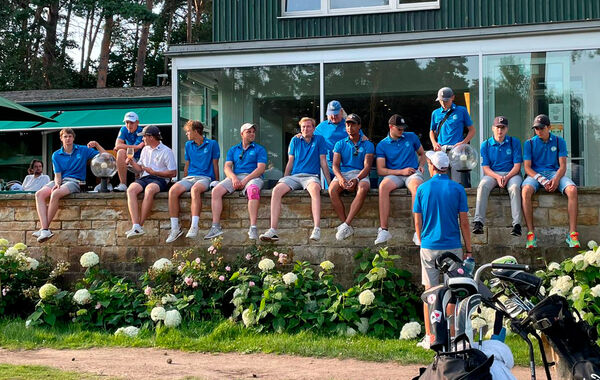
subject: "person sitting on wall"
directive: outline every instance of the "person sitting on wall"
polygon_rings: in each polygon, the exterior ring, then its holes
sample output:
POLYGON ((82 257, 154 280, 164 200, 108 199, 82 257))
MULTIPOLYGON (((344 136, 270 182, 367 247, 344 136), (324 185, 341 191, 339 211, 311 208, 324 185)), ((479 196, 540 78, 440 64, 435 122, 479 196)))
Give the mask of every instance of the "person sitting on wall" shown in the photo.
POLYGON ((265 148, 255 142, 257 125, 250 123, 245 123, 240 127, 241 142, 228 150, 224 168, 224 172, 227 178, 220 182, 212 191, 211 199, 212 219, 212 227, 203 239, 211 239, 223 234, 220 219, 223 206, 223 195, 232 193, 237 190, 245 194, 248 200, 248 210, 250 222, 248 237, 252 240, 258 240, 257 222, 260 194, 263 184, 262 176, 265 171, 267 162, 267 153, 265 148))
MULTIPOLYGON (((454 104, 455 95, 452 89, 448 87, 444 87, 439 90, 436 100, 440 103, 441 107, 432 112, 429 136, 433 147, 434 151, 444 150, 447 154, 455 145, 468 144, 475 134, 475 128, 468 112, 465 107, 454 104), (465 126, 468 130, 467 134, 463 139, 463 133, 465 126)), ((450 177, 456 182, 461 183, 461 173, 451 167, 450 177)))
POLYGON ((345 120, 347 137, 337 142, 334 147, 333 164, 334 177, 329 188, 329 193, 334 210, 342 222, 337 228, 336 239, 341 241, 351 236, 354 232, 351 222, 360 210, 368 193, 370 186, 369 175, 372 164, 375 149, 373 143, 369 141, 362 140, 360 135, 361 125, 361 118, 355 114, 349 114, 345 120), (347 215, 340 195, 343 190, 357 193, 347 215))
POLYGON ((169 211, 171 223, 171 229, 169 235, 166 240, 166 243, 171 243, 181 236, 183 232, 180 226, 179 219, 180 206, 179 201, 181 195, 187 191, 191 191, 191 225, 186 235, 187 238, 196 238, 199 230, 198 226, 201 208, 201 194, 209 189, 212 181, 219 179, 219 173, 218 164, 220 153, 218 143, 214 140, 203 137, 204 126, 200 121, 194 120, 190 120, 183 126, 188 140, 185 145, 185 157, 184 178, 173 185, 169 191, 169 211))
POLYGON ((290 191, 302 189, 307 190, 311 197, 311 205, 314 227, 309 239, 316 241, 320 240, 320 216, 321 210, 320 195, 319 166, 323 172, 328 185, 330 181, 330 176, 326 158, 326 146, 324 138, 318 135, 314 135, 315 127, 315 119, 304 117, 299 121, 302 137, 295 136, 291 139, 288 150, 288 161, 284 174, 272 191, 271 204, 271 226, 265 233, 260 235, 260 240, 272 242, 279 240, 277 229, 281 208, 282 197, 290 191))
POLYGON ((378 175, 384 177, 379 186, 379 204, 380 226, 377 237, 374 244, 382 244, 393 238, 388 229, 388 219, 390 211, 390 192, 404 186, 410 191, 413 205, 417 188, 424 182, 423 175, 425 160, 424 150, 417 135, 412 132, 405 132, 407 125, 404 118, 394 113, 388 121, 389 133, 376 147, 376 162, 378 175))
POLYGON ((33 159, 30 164, 28 170, 29 175, 24 178, 22 186, 24 191, 36 191, 40 190, 43 186, 50 182, 50 179, 48 175, 43 174, 43 162, 37 159, 33 159))
POLYGON ((521 236, 521 185, 523 180, 521 174, 522 153, 520 139, 508 135, 508 119, 503 116, 498 116, 493 121, 492 130, 493 136, 482 143, 480 151, 482 159, 482 167, 484 175, 478 186, 476 206, 472 233, 477 234, 482 234, 486 213, 489 194, 496 186, 508 189, 510 199, 512 218, 512 227, 511 236, 521 236))
POLYGON ((141 174, 140 178, 128 186, 127 193, 128 207, 132 223, 132 228, 126 232, 126 237, 131 238, 143 235, 144 233, 143 225, 149 214, 152 208, 154 197, 158 192, 163 192, 167 190, 170 178, 175 176, 177 167, 173 151, 161 142, 162 138, 159 128, 155 126, 146 126, 140 134, 143 138, 144 145, 138 162, 128 156, 125 163, 131 165, 136 172, 141 174), (145 192, 141 208, 141 216, 138 207, 138 196, 141 192, 145 192))
POLYGON ((143 129, 139 124, 139 116, 134 112, 127 112, 124 117, 125 126, 121 127, 119 134, 116 140, 114 150, 116 152, 117 170, 120 184, 114 188, 114 191, 123 192, 127 190, 127 167, 126 160, 133 152, 133 156, 137 161, 140 157, 141 151, 144 146, 143 137, 140 135, 143 129))
POLYGON ((86 177, 86 166, 88 161, 100 153, 106 152, 96 141, 90 141, 86 146, 74 144, 75 132, 70 128, 65 128, 60 131, 60 139, 62 143, 62 147, 53 153, 52 158, 54 173, 54 180, 48 183, 35 193, 37 211, 41 226, 41 229, 33 233, 33 236, 37 237, 37 241, 41 243, 46 241, 54 235, 48 227, 57 213, 60 199, 67 195, 80 192, 80 182, 85 181, 86 177))
MULTIPOLYGON (((418 187, 413 207, 414 218, 417 241, 421 247, 420 252, 422 283, 426 290, 440 284, 440 272, 435 266, 436 258, 444 252, 450 252, 464 260, 472 255, 472 250, 469 226, 467 197, 464 187, 449 179, 447 175, 449 167, 449 160, 447 155, 440 151, 428 151, 426 154, 429 172, 431 176, 430 180, 418 187), (461 239, 461 233, 464 240, 466 250, 463 255, 461 239)), ((435 310, 430 311, 427 303, 424 303, 424 318, 426 334, 422 341, 416 345, 428 349, 431 342, 431 325, 436 319, 435 314, 440 312, 435 310)))
POLYGON ((541 186, 548 192, 560 191, 567 196, 568 200, 567 208, 569 220, 569 232, 566 238, 566 243, 571 247, 580 248, 579 236, 576 230, 578 207, 578 196, 576 184, 569 178, 565 176, 566 170, 567 145, 563 138, 553 135, 550 131, 550 121, 547 115, 541 114, 534 119, 533 128, 536 135, 524 143, 523 156, 525 172, 527 177, 522 184, 522 203, 524 215, 528 230, 526 244, 526 248, 537 248, 537 241, 534 230, 532 196, 541 186))

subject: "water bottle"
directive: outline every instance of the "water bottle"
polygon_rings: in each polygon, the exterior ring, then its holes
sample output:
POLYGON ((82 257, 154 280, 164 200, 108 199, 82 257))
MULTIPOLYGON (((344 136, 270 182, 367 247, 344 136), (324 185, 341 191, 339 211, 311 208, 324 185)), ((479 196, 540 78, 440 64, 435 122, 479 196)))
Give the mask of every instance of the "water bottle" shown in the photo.
POLYGON ((463 266, 465 273, 465 275, 469 277, 473 277, 475 265, 475 261, 473 257, 469 257, 463 261, 463 266))

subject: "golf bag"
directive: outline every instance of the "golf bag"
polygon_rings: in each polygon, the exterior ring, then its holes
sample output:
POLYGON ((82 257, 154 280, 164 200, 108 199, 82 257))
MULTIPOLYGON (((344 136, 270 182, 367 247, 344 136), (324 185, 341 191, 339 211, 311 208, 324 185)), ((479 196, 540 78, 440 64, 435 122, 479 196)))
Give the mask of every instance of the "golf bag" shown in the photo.
POLYGON ((438 352, 432 364, 425 368, 420 369, 420 375, 412 379, 414 380, 422 379, 433 380, 492 380, 490 369, 494 361, 494 355, 488 358, 482 351, 475 349, 469 349, 464 351, 444 352, 438 352))
POLYGON ((555 351, 566 363, 571 373, 571 378, 576 380, 591 379, 600 379, 600 347, 596 344, 597 334, 595 329, 579 317, 579 321, 576 320, 567 300, 559 295, 551 295, 541 301, 529 312, 527 318, 523 321, 523 325, 528 325, 544 333, 555 351))

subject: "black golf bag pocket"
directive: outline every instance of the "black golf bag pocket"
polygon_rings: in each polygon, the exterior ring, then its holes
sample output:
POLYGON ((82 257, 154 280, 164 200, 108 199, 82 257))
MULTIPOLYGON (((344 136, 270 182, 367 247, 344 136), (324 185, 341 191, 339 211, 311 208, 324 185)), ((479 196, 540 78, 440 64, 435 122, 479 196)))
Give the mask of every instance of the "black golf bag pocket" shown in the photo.
POLYGON ((573 315, 573 310, 564 297, 557 295, 551 295, 540 302, 530 311, 524 323, 529 325, 545 334, 551 346, 568 367, 572 379, 600 379, 600 348, 596 343, 597 333, 589 324, 581 319, 577 321, 573 315))
POLYGON ((448 346, 448 328, 445 313, 445 307, 449 301, 451 296, 451 293, 448 288, 443 285, 439 285, 425 291, 421 297, 423 302, 427 303, 429 315, 423 317, 429 318, 430 324, 430 332, 432 336, 432 340, 430 343, 430 348, 435 351, 439 351, 448 346))
POLYGON ((426 368, 421 368, 421 372, 419 376, 412 379, 415 380, 492 380, 490 369, 494 361, 494 356, 487 357, 482 351, 475 349, 467 349, 469 350, 450 352, 442 352, 437 354, 433 363, 426 368))

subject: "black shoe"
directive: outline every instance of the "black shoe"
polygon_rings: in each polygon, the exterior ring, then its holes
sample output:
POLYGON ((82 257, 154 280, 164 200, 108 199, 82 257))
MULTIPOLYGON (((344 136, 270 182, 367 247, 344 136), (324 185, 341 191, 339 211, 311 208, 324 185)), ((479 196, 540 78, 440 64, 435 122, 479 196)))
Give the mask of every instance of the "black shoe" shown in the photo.
POLYGON ((520 236, 522 235, 521 226, 520 224, 517 224, 513 226, 511 233, 511 235, 516 236, 520 236))
POLYGON ((483 234, 483 223, 479 222, 480 221, 475 221, 473 224, 473 228, 472 232, 475 234, 483 234))

